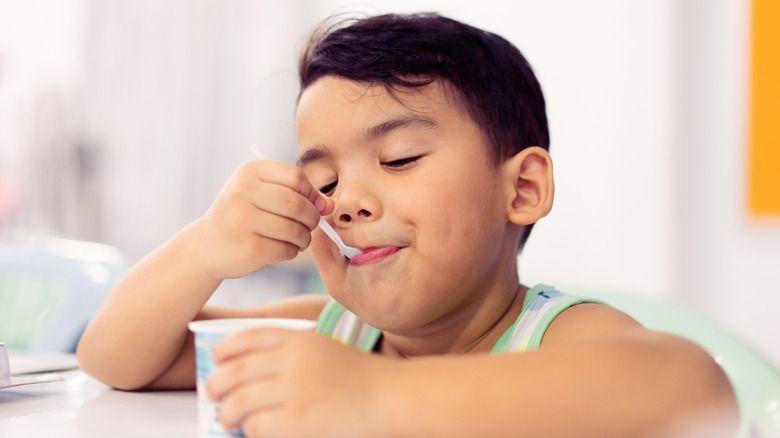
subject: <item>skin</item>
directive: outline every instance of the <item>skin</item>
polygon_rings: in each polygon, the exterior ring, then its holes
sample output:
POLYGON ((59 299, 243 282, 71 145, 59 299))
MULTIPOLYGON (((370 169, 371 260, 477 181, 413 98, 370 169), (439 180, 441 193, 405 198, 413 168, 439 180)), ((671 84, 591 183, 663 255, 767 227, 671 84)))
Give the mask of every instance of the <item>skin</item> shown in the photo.
POLYGON ((375 436, 472 437, 476 436, 603 437, 732 436, 737 424, 736 403, 727 378, 710 356, 688 340, 646 329, 630 317, 608 306, 587 303, 567 309, 552 322, 539 349, 521 354, 485 355, 520 313, 526 289, 517 278, 516 251, 523 228, 548 214, 554 194, 551 159, 544 149, 530 147, 496 166, 489 161, 485 140, 479 128, 448 100, 444 82, 392 96, 383 89, 325 76, 303 91, 296 116, 299 145, 299 166, 263 161, 245 164, 233 175, 208 212, 134 267, 118 285, 83 337, 77 353, 83 369, 104 382, 125 389, 194 387, 194 358, 186 323, 192 319, 234 316, 266 316, 316 319, 325 301, 319 297, 302 297, 257 309, 216 309, 203 307, 222 279, 238 277, 291 257, 309 246, 329 293, 363 320, 384 331, 378 354, 365 354, 315 333, 266 328, 250 330, 228 337, 214 349, 219 367, 206 388, 211 399, 222 401, 221 420, 227 428, 242 426, 247 436, 375 436), (348 261, 315 224, 322 213, 349 245, 364 249, 365 254, 348 261))

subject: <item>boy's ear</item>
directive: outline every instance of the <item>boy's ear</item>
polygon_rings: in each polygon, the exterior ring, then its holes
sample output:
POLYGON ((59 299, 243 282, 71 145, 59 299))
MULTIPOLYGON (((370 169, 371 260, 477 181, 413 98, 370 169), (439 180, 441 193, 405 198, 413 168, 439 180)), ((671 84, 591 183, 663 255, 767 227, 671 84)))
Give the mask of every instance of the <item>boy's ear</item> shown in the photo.
POLYGON ((552 207, 554 195, 554 187, 552 161, 548 152, 542 148, 534 146, 525 149, 509 159, 502 164, 502 170, 505 176, 505 182, 507 190, 507 214, 510 221, 519 225, 527 225, 532 224, 548 214, 552 207))

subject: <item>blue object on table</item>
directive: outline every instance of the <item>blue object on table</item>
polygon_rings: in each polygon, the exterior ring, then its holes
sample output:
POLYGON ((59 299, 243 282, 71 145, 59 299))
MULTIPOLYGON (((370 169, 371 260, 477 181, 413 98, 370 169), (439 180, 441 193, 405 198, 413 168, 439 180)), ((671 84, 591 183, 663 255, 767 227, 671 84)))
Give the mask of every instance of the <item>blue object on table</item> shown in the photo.
POLYGON ((123 258, 117 249, 108 245, 90 242, 44 237, 7 241, 0 241, 0 341, 5 342, 9 349, 74 352, 79 338, 91 317, 95 314, 113 286, 125 270, 123 258))
POLYGON ((650 329, 676 334, 695 342, 710 353, 725 371, 734 387, 741 414, 741 422, 737 438, 780 438, 780 372, 760 353, 744 341, 714 321, 697 312, 680 305, 667 301, 644 298, 624 294, 582 293, 606 302, 630 315, 650 329))

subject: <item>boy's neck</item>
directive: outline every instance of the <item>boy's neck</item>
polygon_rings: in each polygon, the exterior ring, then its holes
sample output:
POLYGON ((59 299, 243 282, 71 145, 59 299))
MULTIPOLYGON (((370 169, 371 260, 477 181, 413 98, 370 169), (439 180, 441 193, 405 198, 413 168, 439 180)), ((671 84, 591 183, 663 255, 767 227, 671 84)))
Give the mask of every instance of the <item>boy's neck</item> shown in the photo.
POLYGON ((449 330, 441 330, 440 336, 429 334, 425 336, 408 336, 384 332, 378 348, 378 353, 386 356, 407 358, 426 355, 451 354, 489 353, 500 338, 514 323, 521 313, 524 300, 528 287, 518 283, 516 288, 493 302, 486 302, 469 321, 464 321, 459 327, 457 323, 449 330))

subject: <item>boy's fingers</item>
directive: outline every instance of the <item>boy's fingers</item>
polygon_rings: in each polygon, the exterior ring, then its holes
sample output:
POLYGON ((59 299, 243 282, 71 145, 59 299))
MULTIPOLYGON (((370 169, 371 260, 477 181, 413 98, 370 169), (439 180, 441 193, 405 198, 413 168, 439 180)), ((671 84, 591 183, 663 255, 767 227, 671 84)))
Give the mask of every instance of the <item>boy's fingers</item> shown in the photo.
POLYGON ((223 340, 216 345, 213 352, 213 361, 218 364, 233 357, 258 349, 266 349, 278 347, 283 341, 284 331, 274 327, 262 327, 250 329, 226 336, 223 340))
POLYGON ((318 210, 320 215, 325 215, 330 214, 334 210, 335 206, 335 201, 331 198, 323 195, 317 190, 319 196, 314 202, 318 210))
POLYGON ((317 189, 313 186, 300 168, 289 164, 265 160, 260 160, 257 174, 260 179, 266 182, 282 185, 291 188, 302 195, 315 205, 320 215, 329 213, 333 206, 333 201, 326 197, 317 189))
MULTIPOLYGON (((306 188, 302 187, 303 190, 299 192, 310 201, 313 203, 317 210, 320 215, 327 214, 326 212, 328 208, 329 200, 332 205, 333 200, 331 200, 322 194, 319 190, 314 188, 308 181, 308 178, 306 181, 306 188)), ((332 206, 330 207, 332 210, 332 206)))
POLYGON ((284 340, 285 330, 274 327, 263 327, 249 329, 236 333, 228 335, 214 347, 212 359, 218 367, 216 372, 212 375, 208 382, 206 391, 210 398, 216 400, 220 399, 242 382, 249 380, 270 376, 278 373, 278 363, 263 359, 271 352, 280 346, 284 340))
POLYGON ((303 195, 292 189, 278 184, 263 183, 251 188, 250 201, 255 208, 276 215, 302 223, 309 231, 313 230, 316 226, 320 215, 315 204, 303 195))
POLYGON ((247 436, 284 436, 275 434, 266 428, 261 431, 262 435, 257 435, 257 429, 247 430, 245 422, 249 419, 273 410, 282 404, 284 391, 280 386, 279 382, 272 379, 259 379, 248 382, 227 395, 223 400, 220 412, 220 421, 225 428, 229 430, 242 426, 247 436))
POLYGON ((250 381, 258 380, 271 379, 278 375, 281 370, 279 362, 271 358, 266 351, 253 351, 226 362, 221 363, 215 372, 210 376, 206 386, 206 393, 210 399, 215 401, 223 399, 226 395, 250 381))

